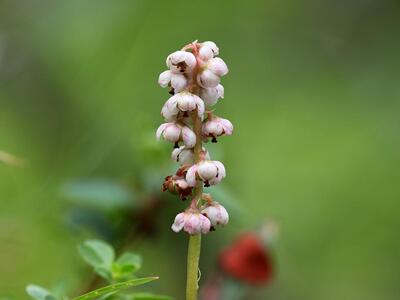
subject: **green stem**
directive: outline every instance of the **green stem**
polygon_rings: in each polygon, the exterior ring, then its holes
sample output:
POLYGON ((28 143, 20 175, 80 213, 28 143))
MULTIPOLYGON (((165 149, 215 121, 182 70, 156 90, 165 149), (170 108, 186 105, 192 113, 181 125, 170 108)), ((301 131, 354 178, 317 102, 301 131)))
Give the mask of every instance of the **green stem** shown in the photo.
POLYGON ((187 279, 186 296, 186 300, 197 300, 198 282, 198 275, 200 254, 201 244, 201 233, 196 235, 191 235, 189 239, 188 253, 187 262, 187 279))
MULTIPOLYGON (((199 265, 201 245, 201 233, 196 235, 190 235, 189 240, 187 262, 187 275, 186 296, 186 300, 197 300, 198 291, 199 287, 198 283, 199 265)), ((202 159, 201 155, 202 149, 202 119, 197 115, 197 111, 192 113, 193 129, 196 135, 196 143, 193 150, 195 158, 195 163, 198 163, 202 159)), ((201 202, 203 191, 203 182, 199 179, 193 193, 192 201, 197 201, 196 205, 198 210, 201 202)), ((195 68, 193 76, 193 89, 191 92, 198 95, 200 88, 195 81, 198 71, 198 67, 195 68)), ((193 46, 193 52, 197 60, 198 51, 197 46, 193 46)))

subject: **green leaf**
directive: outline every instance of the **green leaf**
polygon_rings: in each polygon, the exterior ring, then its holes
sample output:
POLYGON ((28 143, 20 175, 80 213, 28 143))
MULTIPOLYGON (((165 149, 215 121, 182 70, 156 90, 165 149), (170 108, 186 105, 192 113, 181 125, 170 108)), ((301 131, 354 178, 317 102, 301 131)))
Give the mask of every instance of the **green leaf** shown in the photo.
POLYGON ((40 286, 32 284, 31 284, 26 287, 26 291, 33 299, 40 300, 57 300, 57 298, 53 295, 46 289, 40 286))
POLYGON ((112 270, 113 278, 117 280, 123 279, 130 276, 135 272, 140 269, 142 265, 142 261, 141 256, 131 252, 126 252, 120 256, 112 266, 112 270))
POLYGON ((84 300, 97 298, 103 295, 110 293, 115 293, 123 289, 144 284, 158 279, 160 277, 148 277, 146 278, 142 278, 134 279, 127 281, 119 283, 114 284, 100 288, 83 295, 74 298, 71 300, 84 300))
POLYGON ((132 294, 127 297, 128 300, 173 300, 173 298, 168 296, 163 295, 159 295, 148 293, 134 293, 136 294, 132 294))
POLYGON ((89 264, 95 268, 100 269, 110 269, 115 257, 114 250, 111 245, 99 240, 88 240, 78 247, 79 252, 83 259, 89 264))

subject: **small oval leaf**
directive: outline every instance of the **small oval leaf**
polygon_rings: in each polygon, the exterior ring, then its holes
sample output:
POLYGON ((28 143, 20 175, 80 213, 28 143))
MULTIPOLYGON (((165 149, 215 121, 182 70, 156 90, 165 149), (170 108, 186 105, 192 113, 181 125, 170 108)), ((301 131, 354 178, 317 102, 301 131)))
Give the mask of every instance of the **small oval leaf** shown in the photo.
POLYGON ((114 260, 115 256, 114 250, 111 245, 99 240, 88 240, 78 247, 79 252, 82 257, 87 263, 96 268, 110 268, 114 260))
POLYGON ((46 289, 40 286, 32 284, 31 284, 26 287, 26 291, 33 299, 38 300, 56 300, 56 297, 53 295, 46 289))

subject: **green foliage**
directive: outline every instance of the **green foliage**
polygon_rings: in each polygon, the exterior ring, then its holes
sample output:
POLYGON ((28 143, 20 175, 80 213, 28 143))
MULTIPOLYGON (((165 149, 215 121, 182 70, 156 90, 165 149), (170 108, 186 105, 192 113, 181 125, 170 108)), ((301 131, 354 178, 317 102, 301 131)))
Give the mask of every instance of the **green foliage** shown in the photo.
MULTIPOLYGON (((92 266, 97 274, 112 282, 117 282, 110 285, 102 287, 72 299, 73 300, 82 300, 98 298, 103 299, 111 299, 152 300, 169 300, 169 297, 150 294, 114 295, 120 291, 135 286, 142 285, 157 279, 159 277, 154 277, 136 278, 125 281, 121 281, 126 278, 132 277, 135 272, 141 268, 142 260, 139 255, 129 252, 124 253, 115 261, 115 252, 112 246, 105 242, 100 240, 88 240, 78 247, 79 252, 85 262, 92 266)), ((66 297, 57 296, 45 288, 32 284, 27 286, 26 291, 34 300, 66 300, 66 297)))
POLYGON ((74 298, 71 300, 84 300, 98 298, 101 296, 109 294, 115 293, 123 289, 144 284, 158 279, 158 277, 149 277, 145 278, 142 278, 134 279, 127 281, 114 284, 100 288, 83 295, 74 298))
POLYGON ((76 205, 86 207, 94 208, 102 210, 119 209, 128 208, 133 206, 135 202, 135 198, 134 195, 130 189, 122 184, 106 178, 83 178, 70 181, 63 185, 62 190, 62 194, 67 200, 76 205))
POLYGON ((133 278, 135 272, 136 272, 142 267, 142 260, 140 256, 131 252, 125 252, 115 260, 115 252, 112 246, 100 240, 88 240, 78 247, 79 253, 86 262, 93 267, 96 273, 110 282, 116 282, 133 278))
POLYGON ((95 272, 101 276, 109 280, 112 279, 112 274, 111 270, 115 255, 114 249, 108 244, 102 241, 98 240, 88 240, 78 247, 78 249, 80 254, 85 261, 94 268, 95 272))
POLYGON ((136 293, 138 294, 134 294, 127 296, 126 300, 172 300, 173 298, 163 295, 157 295, 149 293, 136 293))
POLYGON ((57 300, 57 299, 51 292, 44 288, 40 286, 32 284, 31 284, 26 287, 26 291, 33 299, 38 300, 57 300))
POLYGON ((140 256, 136 254, 129 252, 124 252, 112 265, 112 276, 116 281, 126 278, 130 276, 141 268, 142 264, 142 260, 140 256))

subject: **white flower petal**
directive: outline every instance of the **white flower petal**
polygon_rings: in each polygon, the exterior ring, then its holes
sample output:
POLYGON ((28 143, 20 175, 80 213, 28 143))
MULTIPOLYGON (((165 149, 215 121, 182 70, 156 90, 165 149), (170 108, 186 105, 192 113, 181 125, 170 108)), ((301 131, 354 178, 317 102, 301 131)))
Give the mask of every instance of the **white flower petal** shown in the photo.
POLYGON ((159 76, 158 82, 160 86, 164 88, 168 86, 171 80, 171 71, 169 70, 162 72, 159 76))
POLYGON ((192 165, 188 170, 186 174, 186 180, 189 185, 189 186, 194 187, 196 186, 197 181, 196 179, 197 165, 192 165))
POLYGON ((189 127, 185 126, 182 129, 182 139, 186 147, 191 148, 192 148, 195 146, 196 142, 196 135, 189 127))

